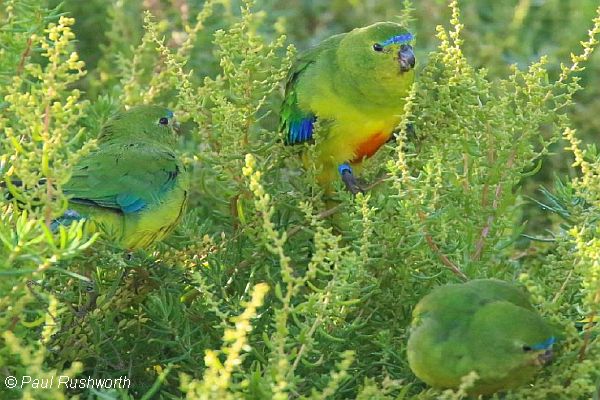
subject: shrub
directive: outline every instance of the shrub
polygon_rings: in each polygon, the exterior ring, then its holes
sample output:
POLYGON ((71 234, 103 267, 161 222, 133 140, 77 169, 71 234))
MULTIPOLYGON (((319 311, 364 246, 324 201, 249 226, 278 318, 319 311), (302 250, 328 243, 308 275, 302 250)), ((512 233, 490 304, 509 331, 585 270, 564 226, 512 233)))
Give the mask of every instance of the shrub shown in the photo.
POLYGON ((450 1, 448 27, 439 26, 435 36, 423 28, 433 20, 445 21, 447 12, 435 1, 412 3, 335 1, 311 7, 312 2, 295 1, 296 8, 284 9, 281 2, 207 0, 200 5, 184 2, 143 2, 148 10, 136 19, 142 5, 136 2, 66 2, 62 9, 30 0, 1 4, 0 57, 0 167, 5 185, 0 195, 13 197, 0 207, 0 372, 4 376, 116 378, 127 375, 133 384, 128 389, 4 390, 2 398, 65 398, 69 396, 116 398, 313 398, 402 399, 463 398, 461 392, 440 392, 426 387, 413 376, 406 362, 405 346, 412 307, 429 289, 443 283, 483 277, 518 280, 528 287, 538 308, 564 330, 556 362, 539 374, 534 384, 504 395, 506 399, 591 398, 596 391, 600 362, 595 319, 600 301, 598 223, 600 161, 595 147, 583 144, 574 127, 590 135, 578 124, 591 95, 580 92, 584 67, 591 60, 600 30, 600 12, 585 1, 579 12, 550 0, 547 6, 464 1, 465 20, 474 25, 463 27, 458 1, 450 1), (283 33, 290 32, 301 46, 330 34, 320 22, 329 21, 340 30, 394 15, 417 31, 420 69, 400 126, 415 125, 415 137, 399 128, 396 142, 388 144, 369 161, 363 175, 373 185, 368 194, 353 198, 340 187, 335 198, 325 200, 311 173, 302 169, 297 148, 284 147, 276 127, 281 85, 296 51, 283 33), (158 103, 170 106, 184 125, 179 147, 193 178, 190 209, 174 235, 150 249, 129 253, 115 249, 99 237, 86 235, 79 223, 53 234, 47 226, 68 207, 60 187, 69 179, 70 167, 95 146, 94 138, 114 110, 140 103, 158 103), (548 182, 548 173, 539 174, 543 161, 569 182, 558 186, 546 207, 568 219, 536 212, 530 188, 548 182), (485 24, 488 9, 512 18, 505 33, 485 24), (579 23, 570 35, 549 34, 566 20, 579 23), (559 66, 554 57, 574 52, 568 64, 559 66), (555 50, 545 52, 547 39, 559 37, 555 50), (587 39, 579 26, 593 18, 587 39), (557 148, 567 146, 566 153, 550 158, 557 148), (24 182, 20 187, 9 184, 15 176, 24 182), (583 40, 581 52, 574 49, 574 40, 583 40), (295 20, 302 17, 311 23, 306 27, 295 20), (478 40, 487 52, 476 52, 478 40), (573 180, 564 175, 571 168, 573 180))

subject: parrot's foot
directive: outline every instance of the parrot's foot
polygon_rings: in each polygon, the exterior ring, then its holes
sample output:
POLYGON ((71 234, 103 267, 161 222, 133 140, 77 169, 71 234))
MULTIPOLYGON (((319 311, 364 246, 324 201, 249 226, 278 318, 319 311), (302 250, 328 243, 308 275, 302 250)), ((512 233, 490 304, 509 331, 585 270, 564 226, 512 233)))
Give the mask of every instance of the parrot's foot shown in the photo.
POLYGON ((416 132, 415 127, 413 123, 408 123, 406 126, 406 134, 409 139, 414 139, 416 135, 416 132))
POLYGON ((365 192, 363 188, 359 184, 356 179, 351 168, 348 164, 341 164, 338 168, 341 178, 345 185, 348 190, 354 195, 365 192))
POLYGON ((83 218, 81 214, 74 210, 69 209, 64 212, 62 216, 52 221, 50 225, 50 230, 53 232, 57 232, 60 225, 68 227, 74 222, 79 220, 83 218))

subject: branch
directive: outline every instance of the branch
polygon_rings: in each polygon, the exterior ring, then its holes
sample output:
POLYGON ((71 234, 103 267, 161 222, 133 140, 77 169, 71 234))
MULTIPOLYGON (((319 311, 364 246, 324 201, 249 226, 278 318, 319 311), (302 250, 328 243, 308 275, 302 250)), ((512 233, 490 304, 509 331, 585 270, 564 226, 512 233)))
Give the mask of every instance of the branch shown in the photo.
POLYGON ((16 74, 19 75, 23 72, 25 64, 26 59, 28 58, 31 50, 32 42, 32 37, 29 37, 27 41, 26 47, 22 54, 21 55, 19 63, 17 69, 16 74))
MULTIPOLYGON (((328 209, 321 212, 317 215, 317 219, 324 219, 329 217, 335 214, 343 208, 345 204, 341 203, 328 209)), ((382 183, 386 181, 390 176, 387 174, 383 174, 372 183, 363 189, 365 192, 371 190, 382 183)), ((306 225, 297 225, 290 228, 286 231, 286 239, 288 239, 296 234, 302 230, 306 225)), ((238 264, 237 268, 243 268, 247 266, 250 262, 250 260, 253 260, 259 257, 259 252, 254 252, 249 259, 244 260, 238 264)))
MULTIPOLYGON (((433 239, 424 226, 423 230, 427 243, 431 249, 445 266, 449 269, 456 275, 464 281, 468 281, 468 278, 457 265, 452 262, 446 255, 442 253, 437 245, 433 240, 433 239)), ((421 221, 425 223, 426 216, 423 212, 419 211, 418 214, 421 221)))
MULTIPOLYGON (((476 248, 471 257, 473 261, 479 260, 485 245, 485 242, 490 231, 495 218, 495 212, 498 208, 503 189, 501 184, 504 174, 502 174, 500 178, 499 182, 496 187, 494 199, 492 203, 492 214, 488 217, 486 222, 482 229, 478 240, 476 244, 476 248)), ((515 153, 514 150, 508 161, 506 170, 509 170, 512 166, 514 162, 515 153)), ((487 195, 487 185, 486 185, 483 192, 484 200, 487 195)))

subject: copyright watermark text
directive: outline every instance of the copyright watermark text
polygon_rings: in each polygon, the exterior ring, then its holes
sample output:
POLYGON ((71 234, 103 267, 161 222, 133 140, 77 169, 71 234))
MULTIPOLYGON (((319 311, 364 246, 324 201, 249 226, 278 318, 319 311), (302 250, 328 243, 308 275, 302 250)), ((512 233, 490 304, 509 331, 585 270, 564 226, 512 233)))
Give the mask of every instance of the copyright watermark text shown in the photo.
POLYGON ((4 379, 4 385, 9 389, 23 388, 42 389, 51 389, 55 388, 70 389, 88 389, 92 388, 99 389, 128 389, 132 383, 127 376, 122 376, 118 378, 95 378, 90 376, 74 378, 63 375, 44 378, 38 378, 31 376, 25 375, 19 378, 14 376, 9 376, 4 379))

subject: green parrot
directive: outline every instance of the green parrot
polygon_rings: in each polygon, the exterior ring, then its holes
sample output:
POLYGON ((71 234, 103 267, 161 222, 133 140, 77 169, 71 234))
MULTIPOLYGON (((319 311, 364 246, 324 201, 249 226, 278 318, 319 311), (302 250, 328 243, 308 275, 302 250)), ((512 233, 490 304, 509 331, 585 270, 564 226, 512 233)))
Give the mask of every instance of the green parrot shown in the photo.
POLYGON ((543 320, 531 304, 527 293, 514 285, 503 281, 491 279, 480 279, 461 284, 449 284, 435 289, 419 301, 414 310, 407 350, 408 362, 415 375, 428 384, 437 388, 458 388, 462 377, 474 370, 479 377, 469 391, 471 395, 489 394, 516 387, 528 382, 541 367, 551 361, 553 355, 552 346, 555 341, 555 329, 543 320))
MULTIPOLYGON (((352 194, 362 191, 355 178, 354 171, 364 159, 371 156, 390 139, 393 131, 400 122, 406 98, 414 81, 415 56, 411 44, 413 35, 400 25, 390 22, 382 22, 330 37, 311 49, 299 55, 288 76, 285 93, 280 115, 280 128, 285 138, 285 143, 290 145, 313 141, 314 122, 319 120, 322 136, 318 142, 316 163, 318 180, 327 192, 331 191, 331 183, 339 176, 352 194)), ((305 156, 305 166, 310 167, 305 156)))
POLYGON ((74 220, 86 219, 86 230, 90 232, 102 232, 103 236, 125 250, 146 247, 163 238, 172 231, 184 213, 189 189, 189 178, 185 168, 175 152, 176 138, 173 130, 175 122, 173 113, 163 107, 144 105, 132 108, 112 118, 103 128, 98 140, 97 149, 81 159, 73 169, 71 179, 63 186, 63 191, 69 198, 69 210, 53 222, 53 228, 68 224, 74 220))

